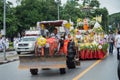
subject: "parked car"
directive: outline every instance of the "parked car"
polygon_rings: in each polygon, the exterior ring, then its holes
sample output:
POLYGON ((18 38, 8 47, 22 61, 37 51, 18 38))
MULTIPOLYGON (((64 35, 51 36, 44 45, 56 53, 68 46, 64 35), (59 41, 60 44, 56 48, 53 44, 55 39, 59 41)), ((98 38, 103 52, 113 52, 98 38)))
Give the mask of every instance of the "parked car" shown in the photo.
POLYGON ((18 43, 16 45, 15 49, 18 54, 20 54, 22 52, 34 52, 35 50, 35 43, 38 37, 39 36, 25 36, 23 37, 22 37, 18 43))

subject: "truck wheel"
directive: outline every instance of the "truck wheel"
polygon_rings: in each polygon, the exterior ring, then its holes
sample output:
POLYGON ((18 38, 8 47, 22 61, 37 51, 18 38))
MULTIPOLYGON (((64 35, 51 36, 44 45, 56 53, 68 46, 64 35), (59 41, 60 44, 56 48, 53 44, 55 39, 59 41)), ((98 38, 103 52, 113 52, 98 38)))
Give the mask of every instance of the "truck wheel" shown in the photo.
POLYGON ((29 53, 31 54, 35 54, 35 50, 31 52, 29 53))
POLYGON ((60 68, 59 71, 60 69, 60 74, 65 74, 66 72, 65 68, 60 68))
POLYGON ((37 75, 38 73, 38 69, 30 69, 31 74, 33 75, 37 75))
POLYGON ((20 54, 22 52, 17 52, 17 54, 20 54))
POLYGON ((70 69, 72 69, 76 68, 76 65, 74 61, 67 60, 66 63, 67 63, 67 67, 70 69))

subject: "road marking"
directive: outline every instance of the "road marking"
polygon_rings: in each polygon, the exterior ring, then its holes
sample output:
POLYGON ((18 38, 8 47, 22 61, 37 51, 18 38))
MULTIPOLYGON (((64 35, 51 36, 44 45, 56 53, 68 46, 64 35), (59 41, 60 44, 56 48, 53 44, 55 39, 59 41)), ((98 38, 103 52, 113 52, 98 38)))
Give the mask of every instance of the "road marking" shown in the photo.
POLYGON ((106 56, 102 59, 100 60, 98 60, 90 66, 83 71, 75 77, 74 76, 73 80, 78 80, 79 79, 84 75, 90 70, 98 64, 108 55, 104 55, 106 56))
POLYGON ((84 75, 95 66, 103 60, 97 60, 97 61, 86 69, 74 78, 73 79, 73 80, 77 80, 83 76, 84 75))

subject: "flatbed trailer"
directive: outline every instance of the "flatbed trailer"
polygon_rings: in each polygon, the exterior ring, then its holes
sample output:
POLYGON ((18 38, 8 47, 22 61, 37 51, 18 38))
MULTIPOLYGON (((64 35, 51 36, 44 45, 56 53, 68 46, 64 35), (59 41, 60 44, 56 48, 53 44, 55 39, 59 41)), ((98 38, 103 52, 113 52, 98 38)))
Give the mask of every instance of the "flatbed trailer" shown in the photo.
POLYGON ((44 57, 29 55, 25 56, 19 56, 20 60, 19 69, 30 69, 31 74, 36 75, 38 73, 38 69, 49 69, 47 68, 55 69, 55 68, 60 70, 60 73, 63 74, 65 73, 65 68, 67 68, 66 61, 66 56, 50 56, 44 57))
MULTIPOLYGON (((79 59, 76 60, 76 58, 77 54, 73 53, 68 54, 70 53, 67 54, 69 55, 62 54, 58 54, 54 53, 51 57, 50 53, 49 55, 50 51, 47 51, 48 49, 43 50, 47 53, 44 54, 48 54, 43 56, 39 55, 35 55, 38 54, 39 51, 37 47, 36 49, 38 50, 35 51, 36 53, 29 55, 19 55, 19 60, 20 60, 19 64, 20 63, 18 67, 20 69, 29 69, 32 75, 37 75, 38 73, 38 69, 46 69, 51 68, 55 69, 55 68, 59 69, 60 73, 61 74, 65 74, 66 72, 65 68, 66 69, 67 68, 72 69, 70 68, 75 68, 77 64, 76 63, 80 64, 79 59)), ((42 24, 47 25, 51 25, 54 26, 52 25, 62 26, 60 25, 64 22, 60 21, 57 21, 53 22, 49 21, 47 22, 41 22, 42 24)), ((75 52, 74 50, 73 52, 75 52)))

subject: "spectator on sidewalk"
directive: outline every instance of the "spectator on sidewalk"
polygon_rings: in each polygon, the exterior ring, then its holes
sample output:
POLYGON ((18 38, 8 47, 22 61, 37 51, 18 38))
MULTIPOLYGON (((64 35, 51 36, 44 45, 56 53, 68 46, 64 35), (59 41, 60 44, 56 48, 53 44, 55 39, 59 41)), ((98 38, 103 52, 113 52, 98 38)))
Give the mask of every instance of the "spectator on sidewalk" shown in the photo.
POLYGON ((16 45, 19 41, 19 38, 15 37, 14 38, 13 45, 15 50, 16 45))
POLYGON ((6 45, 6 49, 9 49, 9 40, 10 39, 6 38, 5 45, 6 45))
POLYGON ((119 61, 120 57, 119 55, 120 43, 120 31, 118 31, 118 33, 115 37, 115 46, 117 49, 117 58, 119 61))
POLYGON ((0 39, 0 44, 1 46, 0 47, 2 51, 5 47, 5 50, 7 48, 6 44, 6 40, 4 36, 3 35, 0 39))
POLYGON ((112 32, 110 32, 110 34, 108 36, 109 50, 109 54, 113 54, 113 50, 114 42, 114 36, 112 32))
POLYGON ((2 39, 2 37, 0 37, 0 50, 3 50, 2 39))

